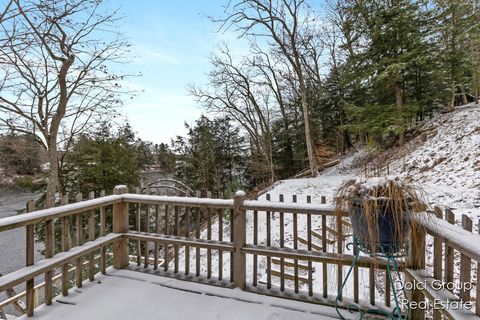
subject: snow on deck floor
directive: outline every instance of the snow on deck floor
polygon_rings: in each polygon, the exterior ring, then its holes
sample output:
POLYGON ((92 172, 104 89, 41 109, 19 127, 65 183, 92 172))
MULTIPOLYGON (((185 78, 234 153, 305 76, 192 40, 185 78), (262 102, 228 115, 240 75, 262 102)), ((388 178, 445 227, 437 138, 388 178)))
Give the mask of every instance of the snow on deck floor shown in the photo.
MULTIPOLYGON (((86 281, 81 289, 71 289, 69 297, 58 297, 51 306, 43 305, 35 310, 34 319, 45 320, 81 320, 88 319, 103 320, 164 319, 185 320, 216 319, 243 320, 247 319, 266 320, 294 319, 303 320, 334 319, 338 318, 334 308, 309 303, 305 303, 244 292, 237 289, 230 289, 189 282, 132 271, 111 269, 106 276, 98 275, 93 283, 86 281)), ((18 319, 26 319, 25 316, 18 319)))

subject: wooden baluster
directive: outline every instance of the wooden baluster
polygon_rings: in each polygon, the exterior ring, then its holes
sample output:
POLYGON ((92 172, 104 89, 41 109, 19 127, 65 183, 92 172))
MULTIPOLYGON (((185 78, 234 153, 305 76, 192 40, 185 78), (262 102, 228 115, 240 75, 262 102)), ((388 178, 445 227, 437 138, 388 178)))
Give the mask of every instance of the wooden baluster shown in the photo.
POLYGON ((390 307, 391 303, 391 289, 390 278, 387 272, 385 270, 385 305, 388 307, 390 307))
MULTIPOLYGON (((195 235, 196 239, 200 239, 200 210, 197 206, 197 208, 195 208, 195 235)), ((201 254, 200 247, 196 247, 195 250, 195 258, 196 267, 195 269, 197 278, 200 274, 201 262, 201 254)))
MULTIPOLYGON (((327 216, 323 214, 321 217, 322 231, 322 252, 326 253, 327 251, 327 216)), ((328 297, 328 266, 326 262, 322 262, 322 271, 323 289, 322 287, 323 293, 323 297, 326 298, 328 297)), ((322 203, 326 202, 326 200, 324 196, 322 196, 322 203)))
MULTIPOLYGON (((307 213, 307 247, 308 251, 312 251, 312 217, 310 213, 307 213)), ((313 296, 313 266, 312 261, 308 261, 308 292, 309 296, 313 296)), ((307 197, 307 203, 310 204, 311 202, 311 197, 309 194, 307 197)))
MULTIPOLYGON (((174 247, 174 260, 175 258, 174 267, 174 273, 178 273, 179 267, 179 248, 177 244, 175 244, 174 247)), ((180 227, 179 220, 179 207, 177 206, 174 207, 175 221, 175 236, 179 236, 179 232, 180 227)))
MULTIPOLYGON (((234 240, 234 223, 235 225, 234 218, 234 209, 230 209, 230 241, 233 242, 234 240)), ((232 252, 230 252, 230 282, 232 282, 233 284, 234 278, 234 253, 232 252)))
MULTIPOLYGON (((442 280, 442 273, 443 269, 442 265, 443 247, 442 249, 443 244, 442 239, 438 237, 434 236, 433 262, 433 275, 435 279, 442 280)), ((442 315, 439 309, 433 309, 433 320, 442 320, 442 315)), ((437 218, 443 219, 443 213, 440 207, 434 206, 434 212, 437 218)))
MULTIPOLYGON (((344 254, 343 253, 343 227, 342 218, 340 213, 338 213, 336 217, 336 221, 337 243, 337 253, 340 255, 344 254)), ((338 265, 337 263, 337 288, 340 289, 342 285, 343 281, 343 266, 340 262, 338 265)), ((343 295, 340 291, 340 297, 344 296, 343 295)), ((373 299, 375 298, 374 296, 373 299)))
MULTIPOLYGON (((280 259, 280 290, 283 291, 285 290, 285 268, 284 259, 282 256, 280 259)), ((284 248, 284 214, 283 212, 279 212, 279 216, 280 222, 279 220, 280 228, 280 248, 284 248)), ((284 199, 283 194, 279 194, 279 202, 283 203, 284 199)))
MULTIPOLYGON (((53 257, 54 253, 54 235, 53 224, 54 226, 53 220, 47 220, 45 224, 45 258, 47 259, 53 257)), ((53 270, 50 270, 45 273, 45 305, 51 305, 53 296, 53 280, 52 282, 53 274, 53 270)), ((54 207, 54 199, 47 199, 46 203, 46 207, 49 208, 54 207)))
MULTIPOLYGON (((165 234, 168 235, 170 234, 169 222, 170 218, 170 213, 169 215, 170 207, 167 205, 166 204, 164 210, 165 210, 164 214, 165 224, 165 234)), ((169 267, 169 245, 168 243, 164 243, 164 248, 163 246, 164 254, 164 262, 163 267, 164 265, 164 271, 168 271, 169 267)))
MULTIPOLYGON (((137 203, 136 208, 136 220, 135 218, 136 226, 136 230, 139 232, 141 232, 141 203, 137 203)), ((136 244, 137 262, 137 266, 140 266, 141 264, 141 242, 140 240, 136 240, 136 244)), ((140 194, 140 189, 138 186, 136 189, 136 193, 139 194, 140 194)))
MULTIPOLYGON (((480 274, 480 261, 476 261, 477 265, 477 274, 476 292, 475 307, 475 314, 478 316, 480 316, 480 282, 478 278, 480 274)), ((478 222, 478 232, 480 235, 480 219, 478 222)))
MULTIPOLYGON (((223 209, 218 209, 217 213, 218 221, 218 239, 219 241, 223 241, 223 209)), ((219 249, 218 254, 218 279, 221 280, 223 279, 223 251, 219 249)))
MULTIPOLYGON (((207 222, 207 239, 211 241, 212 235, 211 210, 210 208, 207 208, 207 218, 206 216, 207 222)), ((209 279, 211 278, 212 270, 212 254, 211 249, 207 249, 207 278, 209 279)), ((212 193, 211 191, 207 191, 207 195, 206 193, 207 198, 212 198, 212 193)))
POLYGON ((246 211, 242 208, 246 195, 243 191, 237 191, 234 197, 234 231, 234 251, 233 276, 234 286, 243 290, 245 286, 246 272, 246 259, 245 254, 240 250, 245 246, 246 242, 246 211))
MULTIPOLYGON (((185 248, 185 275, 187 275, 189 274, 190 264, 190 253, 189 246, 186 245, 185 248)), ((185 237, 188 238, 190 237, 190 233, 189 231, 190 229, 189 216, 188 212, 190 208, 185 207, 185 237)))
MULTIPOLYGON (((446 244, 445 253, 445 282, 450 283, 452 283, 454 278, 454 249, 446 244)), ((455 224, 455 215, 449 208, 445 208, 445 217, 448 223, 453 224, 455 224)))
MULTIPOLYGON (((270 211, 266 211, 266 243, 267 247, 271 247, 271 215, 270 211)), ((272 257, 268 256, 266 257, 267 261, 267 288, 270 289, 271 287, 271 258, 272 257)), ((266 200, 270 202, 270 194, 266 193, 266 200)))
POLYGON ((371 264, 369 270, 369 287, 370 303, 371 305, 375 305, 375 269, 373 264, 371 264))
POLYGON ((169 205, 166 204, 164 208, 164 224, 165 222, 164 228, 165 234, 168 235, 171 233, 170 228, 170 209, 169 205))
MULTIPOLYGON (((355 266, 353 271, 354 283, 354 301, 355 303, 359 303, 359 270, 358 266, 355 266)), ((353 252, 355 256, 357 254, 357 250, 358 250, 356 246, 354 246, 353 252)))
MULTIPOLYGON (((460 260, 460 280, 459 278, 461 284, 471 283, 471 258, 466 255, 462 253, 460 260)), ((472 220, 464 214, 462 216, 462 225, 463 229, 467 231, 472 232, 472 220)), ((463 288, 460 292, 459 296, 461 300, 466 301, 470 301, 470 291, 463 288)))
MULTIPOLYGON (((292 215, 293 221, 293 247, 296 251, 298 248, 298 220, 297 213, 293 213, 292 215)), ((299 276, 298 259, 294 259, 294 289, 295 293, 299 293, 299 276)), ((296 195, 292 195, 292 202, 295 203, 297 202, 297 197, 296 195)))
MULTIPOLYGON (((34 224, 30 224, 26 226, 26 267, 34 265, 34 224)), ((35 305, 34 300, 34 278, 26 280, 26 313, 29 317, 33 315, 35 305)), ((34 202, 35 201, 31 200, 27 202, 26 211, 30 212, 34 211, 34 202)))
MULTIPOLYGON (((106 229, 106 224, 105 207, 101 205, 100 210, 100 235, 101 237, 105 236, 107 232, 106 229)), ((101 251, 100 264, 100 269, 101 271, 105 276, 106 272, 106 247, 102 245, 101 251)), ((100 197, 105 197, 105 192, 103 189, 100 193, 100 197)))
MULTIPOLYGON (((83 212, 76 214, 76 223, 75 227, 76 229, 76 246, 79 246, 83 244, 83 212)), ((83 261, 83 257, 78 257, 76 260, 76 267, 75 272, 76 284, 77 288, 81 288, 82 286, 82 282, 83 278, 82 273, 83 261)), ((83 194, 79 193, 76 196, 76 202, 81 202, 82 200, 82 195, 83 194)))
MULTIPOLYGON (((440 280, 442 280, 442 241, 439 237, 434 237, 434 243, 433 266, 434 278, 440 280)), ((443 213, 441 209, 439 207, 435 206, 434 208, 434 212, 437 218, 442 219, 443 219, 443 213)))
MULTIPOLYGON (((89 241, 94 241, 95 239, 95 211, 90 209, 88 218, 89 228, 89 241)), ((94 252, 89 253, 88 272, 89 279, 90 281, 94 281, 95 269, 95 256, 94 252)), ((92 190, 89 194, 89 199, 91 200, 95 198, 95 194, 92 190)))
MULTIPOLYGON (((410 233, 409 251, 409 255, 407 259, 407 268, 416 269, 425 269, 425 251, 426 233, 424 229, 419 227, 413 226, 410 233)), ((409 294, 409 302, 415 302, 417 305, 425 300, 425 296, 423 292, 419 290, 412 290, 409 294)), ((425 319, 425 311, 420 308, 416 308, 411 310, 411 319, 425 319)), ((406 278, 405 281, 408 282, 413 283, 414 279, 406 274, 406 278)))
MULTIPOLYGON (((212 228, 211 213, 211 209, 209 208, 207 208, 207 239, 210 240, 212 239, 212 228)), ((211 278, 212 270, 212 254, 211 249, 207 249, 207 278, 209 279, 211 278)))
MULTIPOLYGON (((160 218, 159 205, 156 205, 154 206, 155 210, 154 214, 155 224, 155 233, 158 234, 160 233, 160 218)), ((154 244, 154 270, 156 270, 158 269, 159 261, 159 244, 160 243, 156 242, 154 244)))
MULTIPOLYGON (((62 240, 62 252, 67 252, 70 248, 70 225, 69 216, 65 216, 61 218, 62 226, 62 230, 61 234, 62 240)), ((69 284, 68 263, 65 263, 62 267, 62 296, 68 296, 69 284)), ((65 205, 68 204, 68 196, 65 195, 61 201, 61 205, 65 205)))
MULTIPOLYGON (((149 243, 148 241, 144 241, 144 268, 147 268, 149 264, 149 259, 150 255, 149 250, 149 243)), ((147 204, 146 206, 145 219, 145 232, 148 233, 150 232, 150 212, 151 206, 147 204)))
MULTIPOLYGON (((256 245, 258 244, 258 211, 254 209, 253 216, 253 244, 256 245)), ((253 255, 253 286, 257 287, 257 281, 258 273, 257 275, 258 269, 258 255, 253 255)))

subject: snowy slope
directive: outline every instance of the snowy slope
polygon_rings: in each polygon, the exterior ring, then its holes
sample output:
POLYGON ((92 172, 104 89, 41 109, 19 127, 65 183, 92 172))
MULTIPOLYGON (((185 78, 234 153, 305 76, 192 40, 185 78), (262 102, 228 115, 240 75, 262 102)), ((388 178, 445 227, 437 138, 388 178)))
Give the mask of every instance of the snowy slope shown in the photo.
POLYGON ((467 209, 480 207, 480 106, 469 105, 459 108, 453 113, 439 115, 424 125, 424 129, 430 130, 428 140, 424 142, 422 135, 409 143, 419 146, 411 154, 395 161, 393 165, 396 173, 423 186, 427 192, 430 202, 441 204, 455 208, 467 209))
MULTIPOLYGON (((404 146, 388 150, 379 156, 378 163, 388 159, 390 170, 390 175, 401 177, 425 190, 425 198, 431 204, 451 207, 459 212, 468 214, 474 218, 478 217, 480 205, 480 105, 468 105, 458 108, 454 113, 440 114, 423 124, 419 131, 425 132, 413 139, 404 146)), ((315 178, 285 180, 271 191, 272 200, 278 200, 278 194, 284 194, 287 201, 292 193, 301 196, 312 195, 312 202, 319 201, 320 194, 327 196, 327 202, 332 201, 334 192, 342 182, 349 178, 363 176, 363 167, 359 168, 356 160, 365 156, 366 151, 362 151, 344 158, 339 165, 324 172, 315 178)))

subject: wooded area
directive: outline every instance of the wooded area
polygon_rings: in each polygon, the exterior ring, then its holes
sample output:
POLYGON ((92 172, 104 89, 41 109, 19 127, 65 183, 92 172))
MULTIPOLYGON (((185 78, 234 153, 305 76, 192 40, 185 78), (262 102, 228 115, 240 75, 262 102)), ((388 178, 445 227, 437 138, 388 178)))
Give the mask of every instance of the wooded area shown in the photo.
POLYGON ((211 19, 222 30, 235 31, 239 37, 248 39, 250 46, 247 54, 239 55, 229 49, 228 43, 219 47, 212 56, 208 85, 201 87, 191 86, 190 92, 205 109, 208 114, 226 115, 239 125, 246 138, 248 153, 247 166, 254 185, 289 177, 309 166, 312 176, 333 155, 343 153, 354 146, 371 145, 382 148, 403 144, 415 126, 434 113, 452 111, 459 105, 478 101, 480 84, 480 18, 478 1, 369 1, 347 0, 330 1, 317 8, 307 1, 298 0, 287 1, 248 0, 230 2, 223 17, 211 19))
MULTIPOLYGON (((119 178, 135 187, 139 182, 138 173, 149 165, 161 163, 194 189, 224 193, 240 188, 253 189, 305 172, 314 176, 337 156, 351 149, 367 145, 385 148, 404 144, 418 124, 434 113, 453 111, 456 106, 478 101, 480 93, 480 16, 478 0, 415 1, 409 0, 331 0, 321 4, 303 0, 241 0, 226 2, 223 15, 210 17, 211 23, 221 33, 232 33, 249 46, 242 54, 232 49, 232 43, 222 43, 212 50, 207 84, 189 84, 188 92, 204 110, 204 115, 193 124, 187 124, 187 135, 173 140, 171 146, 153 144, 136 138, 133 129, 115 121, 115 108, 130 99, 132 93, 122 87, 122 81, 130 75, 112 73, 111 64, 125 61, 131 46, 114 28, 121 21, 115 10, 106 10, 102 1, 27 1, 9 0, 1 10, 0 51, 0 118, 4 132, 2 148, 13 150, 7 141, 13 137, 21 141, 38 141, 40 154, 44 154, 50 165, 46 183, 48 196, 88 190, 110 190, 119 178), (120 164, 124 154, 130 155, 128 163, 120 164), (121 172, 114 179, 113 172, 121 172), (119 162, 118 167, 107 167, 119 162)), ((4 167, 22 166, 22 159, 2 159, 4 167)))

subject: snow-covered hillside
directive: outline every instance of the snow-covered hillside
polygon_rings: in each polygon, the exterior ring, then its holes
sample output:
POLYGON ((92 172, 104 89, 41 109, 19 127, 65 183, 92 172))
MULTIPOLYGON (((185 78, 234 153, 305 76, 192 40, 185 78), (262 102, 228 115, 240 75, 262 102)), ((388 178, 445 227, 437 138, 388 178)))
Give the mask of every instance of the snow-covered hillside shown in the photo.
MULTIPOLYGON (((423 133, 408 142, 405 146, 392 149, 387 151, 390 170, 390 175, 401 177, 423 188, 426 199, 432 205, 448 206, 458 212, 465 213, 475 219, 480 217, 480 105, 469 105, 459 108, 453 113, 439 114, 421 126, 419 131, 423 133)), ((327 196, 327 202, 333 201, 334 192, 345 180, 363 175, 363 166, 358 165, 360 159, 366 156, 365 150, 346 157, 338 165, 325 171, 316 178, 296 179, 283 181, 270 191, 272 201, 278 201, 278 194, 283 194, 286 201, 291 201, 291 195, 296 194, 300 201, 308 195, 312 196, 312 202, 319 202, 322 195, 327 196)), ((381 159, 387 158, 382 154, 381 159)))
POLYGON ((470 105, 458 108, 454 113, 440 115, 425 124, 423 128, 427 137, 422 135, 412 140, 409 144, 416 146, 412 153, 394 162, 393 164, 398 174, 423 186, 427 192, 430 202, 441 204, 455 208, 480 208, 480 106, 470 105))

